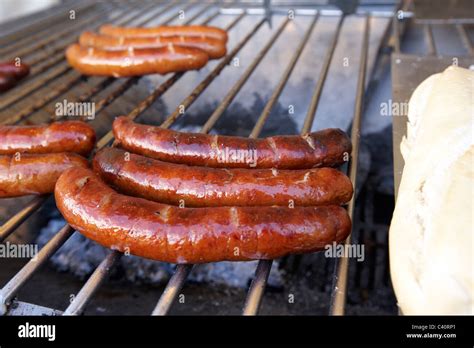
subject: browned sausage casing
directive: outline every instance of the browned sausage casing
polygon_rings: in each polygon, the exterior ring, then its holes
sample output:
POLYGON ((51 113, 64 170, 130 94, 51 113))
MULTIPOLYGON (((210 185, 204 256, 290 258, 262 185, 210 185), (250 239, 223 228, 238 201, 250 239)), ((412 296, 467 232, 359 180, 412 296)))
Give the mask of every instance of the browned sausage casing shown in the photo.
POLYGON ((175 26, 140 27, 130 27, 114 26, 110 24, 107 24, 100 27, 99 32, 105 35, 123 37, 147 37, 160 36, 164 37, 169 36, 189 36, 206 37, 220 40, 226 43, 228 39, 228 35, 226 31, 217 27, 197 25, 175 26))
POLYGON ((79 167, 88 168, 88 161, 84 158, 76 154, 70 153, 54 153, 52 154, 36 154, 32 155, 26 154, 21 154, 10 156, 0 156, 0 198, 14 197, 32 194, 41 194, 52 193, 56 182, 60 175, 67 169, 74 167, 79 167))
POLYGON ((94 129, 84 122, 78 121, 66 121, 64 122, 54 122, 50 124, 26 126, 0 126, 0 155, 11 155, 17 152, 34 154, 70 152, 86 155, 90 153, 94 146, 96 137, 94 129))
POLYGON ((214 167, 247 168, 254 163, 256 168, 302 169, 325 166, 336 166, 342 164, 347 158, 351 151, 351 141, 341 129, 328 129, 303 135, 276 136, 265 138, 253 139, 231 136, 212 135, 196 133, 184 133, 153 126, 144 125, 135 123, 126 117, 122 116, 115 119, 113 125, 114 136, 123 148, 135 153, 169 162, 214 167), (257 161, 251 160, 253 156, 257 161))
POLYGON ((132 49, 112 51, 91 47, 84 47, 77 44, 74 44, 69 46, 66 52, 67 59, 70 65, 84 75, 95 75, 120 77, 139 76, 149 74, 166 74, 172 72, 177 72, 200 69, 208 62, 208 56, 203 50, 187 47, 169 45, 161 48, 132 49))
POLYGON ((17 81, 14 76, 2 73, 0 73, 0 92, 3 92, 8 90, 12 88, 16 85, 17 81))
POLYGON ((348 202, 352 196, 352 185, 348 177, 338 170, 331 168, 323 168, 300 170, 255 169, 235 169, 200 167, 168 163, 129 153, 117 148, 105 148, 97 153, 93 161, 93 168, 103 180, 115 187, 122 193, 164 203, 194 207, 217 206, 288 206, 292 204, 299 206, 338 205, 348 202))
POLYGON ((63 173, 57 182, 55 190, 56 203, 61 213, 70 225, 84 235, 104 246, 121 251, 128 251, 132 254, 151 259, 174 263, 202 263, 228 260, 237 261, 278 258, 291 253, 306 253, 321 250, 328 244, 342 241, 350 234, 351 224, 347 211, 339 206, 301 207, 227 207, 205 208, 181 208, 123 195, 117 193, 98 178, 95 173, 87 169, 77 168, 63 173))
POLYGON ((7 62, 1 62, 0 65, 0 74, 11 76, 16 80, 19 80, 25 77, 29 74, 30 70, 30 68, 27 64, 23 63, 17 65, 15 61, 9 61, 7 62))
POLYGON ((191 47, 200 49, 206 52, 210 59, 217 59, 223 57, 226 53, 226 47, 223 41, 211 38, 195 37, 191 36, 147 37, 119 37, 96 34, 92 32, 83 32, 80 36, 79 41, 80 45, 85 46, 97 47, 107 50, 125 50, 130 47, 137 48, 161 48, 166 47, 170 44, 177 46, 191 47))

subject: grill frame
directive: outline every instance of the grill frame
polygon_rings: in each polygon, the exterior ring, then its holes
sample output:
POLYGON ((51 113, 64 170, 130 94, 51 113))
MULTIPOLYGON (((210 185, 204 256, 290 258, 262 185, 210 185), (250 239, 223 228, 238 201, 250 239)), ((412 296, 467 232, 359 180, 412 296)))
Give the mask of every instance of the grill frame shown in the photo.
MULTIPOLYGON (((303 133, 310 130, 339 37, 344 18, 338 10, 317 10, 304 8, 297 11, 298 15, 313 16, 314 20, 309 28, 262 112, 250 136, 254 138, 258 136, 274 104, 283 90, 300 55, 304 49, 315 24, 320 16, 338 16, 339 20, 336 31, 327 51, 302 129, 303 133)), ((7 314, 9 306, 19 290, 74 232, 67 223, 40 251, 35 261, 31 260, 0 290, 0 314, 7 314)), ((369 45, 370 19, 375 15, 360 10, 357 15, 365 18, 364 40, 362 46, 354 112, 351 134, 354 150, 347 172, 354 184, 356 183, 359 140, 367 71, 367 60, 369 45)), ((68 315, 77 315, 81 314, 94 294, 98 290, 120 258, 120 253, 112 250, 85 283, 63 314, 68 315)), ((263 18, 194 89, 165 120, 161 126, 169 127, 182 115, 179 111, 181 104, 187 108, 194 102, 261 27, 266 22, 263 18)), ((276 31, 230 91, 202 128, 201 132, 208 132, 223 113, 283 31, 289 19, 281 27, 281 31, 276 31)), ((256 315, 260 306, 272 264, 272 260, 263 260, 258 263, 253 281, 250 286, 243 310, 243 315, 256 315)), ((192 269, 193 265, 178 265, 151 315, 163 315, 168 313, 192 269)), ((348 260, 342 257, 337 263, 331 299, 330 315, 343 315, 347 288, 347 276, 348 260)), ((207 18, 203 24, 222 14, 232 14, 237 17, 225 29, 230 30, 245 16, 262 14, 263 8, 247 7, 237 3, 225 8, 212 1, 190 19, 189 24, 212 7, 216 7, 217 11, 207 18)), ((53 100, 69 90, 86 77, 78 76, 29 107, 22 110, 1 123, 20 123, 53 100)), ((20 225, 46 201, 47 197, 35 197, 21 210, 0 227, 0 242, 5 240, 20 225)), ((185 73, 176 73, 164 81, 146 98, 139 103, 128 115, 132 119, 137 118, 182 77, 185 73)), ((134 77, 123 80, 113 91, 96 103, 97 109, 96 114, 100 112, 138 82, 139 78, 134 77)), ((177 1, 167 5, 151 1, 139 13, 117 23, 122 25, 129 24, 141 18, 140 14, 150 8, 160 8, 159 14, 163 14, 183 4, 177 1)), ((100 82, 78 97, 77 101, 89 101, 106 87, 113 83, 115 79, 103 78, 100 82)), ((97 142, 97 150, 107 145, 114 139, 110 131, 97 142)), ((352 219, 355 197, 349 202, 348 211, 352 219)), ((72 69, 66 66, 65 71, 52 78, 52 82, 72 69)), ((170 23, 177 16, 173 14, 160 24, 170 23)), ((185 3, 185 9, 200 5, 196 2, 185 3)), ((150 15, 147 20, 134 24, 143 25, 152 20, 155 15, 150 15)), ((285 12, 284 7, 271 9, 275 13, 285 12)), ((0 105, 0 112, 15 103, 0 105)), ((130 7, 120 10, 120 2, 118 17, 130 7)), ((46 38, 42 44, 53 41, 46 38)), ((380 16, 387 16, 387 13, 381 12, 380 16)), ((126 4, 132 6, 133 2, 127 1, 126 4)), ((117 7, 117 2, 109 5, 117 7)), ((110 17, 103 22, 111 22, 110 17)))

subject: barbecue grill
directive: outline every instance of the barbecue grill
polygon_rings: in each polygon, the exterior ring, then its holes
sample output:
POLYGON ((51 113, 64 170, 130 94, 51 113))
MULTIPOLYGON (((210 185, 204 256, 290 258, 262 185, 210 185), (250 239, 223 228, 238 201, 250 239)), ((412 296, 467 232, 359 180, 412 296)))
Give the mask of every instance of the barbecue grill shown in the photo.
MULTIPOLYGON (((303 34, 285 66, 274 72, 278 77, 278 83, 270 88, 270 96, 248 136, 254 138, 259 136, 292 75, 319 22, 324 19, 332 19, 332 29, 326 33, 328 40, 322 60, 314 63, 314 69, 304 73, 315 81, 301 129, 303 133, 313 130, 318 122, 316 115, 330 69, 335 63, 333 58, 348 18, 355 19, 363 30, 356 31, 357 39, 353 43, 359 56, 350 56, 357 64, 357 79, 353 92, 355 100, 352 113, 344 116, 351 125, 350 133, 353 145, 352 159, 344 168, 353 183, 357 183, 359 143, 365 92, 375 65, 379 49, 384 46, 390 35, 389 29, 396 5, 394 1, 363 2, 352 15, 335 6, 306 1, 296 2, 273 1, 270 8, 267 3, 226 1, 222 2, 183 2, 129 1, 97 2, 82 1, 61 5, 47 15, 40 16, 34 23, 24 24, 18 29, 1 37, 0 58, 22 57, 32 66, 31 75, 10 92, 4 94, 0 100, 0 119, 2 124, 18 124, 50 119, 54 109, 54 103, 67 97, 68 101, 95 102, 96 116, 105 113, 110 106, 145 78, 134 77, 122 79, 86 77, 75 72, 64 59, 64 47, 75 41, 82 30, 95 30, 102 24, 111 22, 117 25, 198 24, 212 24, 219 19, 227 31, 243 33, 235 44, 230 44, 227 56, 216 62, 199 82, 191 87, 191 91, 161 123, 162 127, 169 128, 178 121, 186 125, 186 112, 224 70, 231 68, 242 49, 256 39, 257 33, 271 22, 272 27, 268 36, 257 49, 252 59, 244 68, 240 68, 238 78, 201 127, 203 133, 210 132, 249 80, 267 54, 284 34, 292 30, 291 21, 295 18, 305 17, 307 21, 303 34), (75 8, 77 18, 72 22, 64 17, 65 10, 75 8), (386 24, 373 29, 373 22, 378 19, 385 19, 386 24), (242 22, 251 17, 253 26, 243 26, 242 22), (380 39, 371 45, 371 35, 380 39)), ((95 270, 65 310, 49 308, 16 300, 17 293, 28 281, 75 232, 67 223, 49 241, 39 252, 35 259, 30 260, 0 290, 1 315, 35 314, 58 315, 80 315, 106 279, 122 255, 112 250, 95 270)), ((178 265, 154 308, 150 308, 151 315, 163 315, 168 313, 193 269, 193 265, 178 265)), ((129 117, 140 120, 140 116, 190 73, 176 73, 165 76, 127 113, 129 117)), ((243 307, 243 315, 256 315, 259 309, 273 261, 259 261, 243 307)), ((331 293, 330 315, 343 315, 345 311, 349 258, 341 257, 336 262, 331 293)), ((9 236, 47 201, 48 197, 39 196, 31 199, 19 211, 8 217, 0 228, 0 242, 9 236)), ((97 150, 114 141, 110 129, 98 141, 97 150)), ((350 217, 354 214, 355 196, 347 207, 350 217)), ((396 31, 400 30, 396 19, 396 31)))

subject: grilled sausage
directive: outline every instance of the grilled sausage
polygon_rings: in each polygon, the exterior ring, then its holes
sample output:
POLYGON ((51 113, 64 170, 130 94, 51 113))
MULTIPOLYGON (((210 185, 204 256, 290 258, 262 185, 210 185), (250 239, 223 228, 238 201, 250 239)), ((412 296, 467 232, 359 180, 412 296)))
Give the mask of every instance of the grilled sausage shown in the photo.
POLYGON ((171 36, 188 36, 212 38, 215 39, 220 40, 226 43, 228 39, 228 35, 226 31, 217 27, 197 25, 175 26, 140 27, 132 27, 114 26, 110 24, 100 26, 99 32, 104 35, 124 37, 149 37, 160 36, 164 37, 171 36))
POLYGON ((252 169, 234 169, 199 167, 168 163, 129 153, 117 148, 105 148, 97 153, 93 160, 93 168, 103 180, 117 188, 122 193, 155 201, 176 205, 183 204, 190 207, 221 206, 269 206, 273 205, 286 206, 293 204, 299 206, 314 206, 318 205, 343 204, 349 201, 353 193, 352 185, 348 177, 338 170, 331 168, 324 168, 301 170, 252 169))
POLYGON ((67 169, 74 167, 88 167, 88 161, 84 158, 76 154, 70 153, 55 153, 53 154, 36 154, 32 155, 26 154, 20 154, 9 156, 0 156, 0 198, 14 197, 32 194, 41 194, 52 193, 56 182, 59 176, 67 169))
POLYGON ((86 155, 90 153, 94 146, 96 137, 94 129, 84 122, 78 121, 66 121, 64 122, 54 122, 50 124, 27 126, 0 126, 0 155, 11 155, 18 152, 34 154, 70 152, 86 155))
POLYGON ((126 50, 111 51, 90 47, 83 47, 77 44, 69 45, 66 51, 66 56, 70 65, 81 73, 87 75, 95 75, 121 77, 134 76, 139 76, 149 74, 166 74, 172 72, 177 72, 200 69, 208 62, 208 55, 202 50, 193 48, 169 45, 162 48, 156 48, 138 49, 130 48, 126 50))
POLYGON ((8 90, 12 88, 16 85, 17 81, 14 76, 2 73, 0 73, 0 92, 3 92, 8 90))
POLYGON ((193 133, 183 133, 157 127, 138 124, 123 116, 115 119, 113 125, 114 136, 123 148, 135 153, 169 162, 213 167, 246 168, 252 165, 257 168, 301 169, 325 166, 336 166, 342 164, 351 151, 351 142, 345 133, 338 129, 328 129, 304 135, 298 135, 276 136, 258 139, 253 139, 231 136, 223 136, 193 133))
POLYGON ((224 42, 220 40, 205 37, 179 36, 159 37, 161 36, 151 37, 118 37, 96 34, 92 32, 83 32, 80 36, 79 41, 80 45, 101 48, 107 50, 125 50, 130 47, 137 48, 163 48, 170 44, 177 46, 191 47, 200 49, 206 52, 210 59, 217 59, 223 57, 226 53, 226 47, 224 42))
POLYGON ((27 64, 23 63, 17 65, 15 61, 10 61, 6 62, 1 62, 0 65, 0 74, 2 74, 7 75, 12 77, 17 81, 25 77, 29 74, 30 70, 29 66, 27 64))
POLYGON ((138 256, 171 263, 202 263, 228 260, 237 261, 278 258, 291 253, 306 253, 320 250, 330 243, 343 241, 350 233, 351 223, 346 210, 339 206, 301 207, 228 207, 206 208, 181 208, 123 195, 116 192, 99 179, 95 173, 87 169, 79 168, 65 171, 58 180, 55 189, 55 196, 57 207, 70 225, 84 235, 102 245, 122 252, 127 251, 138 256))

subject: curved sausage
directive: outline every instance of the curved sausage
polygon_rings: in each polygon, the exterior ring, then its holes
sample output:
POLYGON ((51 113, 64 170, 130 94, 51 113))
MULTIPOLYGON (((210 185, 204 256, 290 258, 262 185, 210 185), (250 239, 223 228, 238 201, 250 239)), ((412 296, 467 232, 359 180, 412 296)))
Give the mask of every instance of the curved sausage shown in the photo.
POLYGON ((214 167, 241 168, 248 168, 252 166, 260 168, 299 169, 326 166, 336 166, 342 164, 347 158, 351 151, 351 141, 341 129, 328 129, 303 135, 297 135, 275 136, 266 138, 252 139, 241 137, 212 135, 197 133, 184 133, 153 126, 149 126, 135 123, 126 117, 122 116, 115 119, 113 125, 114 136, 123 148, 138 154, 169 162, 214 167))
POLYGON ((15 80, 19 80, 25 77, 29 74, 30 70, 30 68, 27 64, 23 63, 19 65, 17 65, 15 61, 9 61, 7 62, 1 62, 0 65, 0 74, 2 74, 12 76, 15 80))
POLYGON ((227 53, 225 44, 220 40, 209 38, 187 36, 151 37, 118 37, 96 34, 92 32, 83 32, 80 36, 79 41, 80 45, 101 48, 107 50, 124 50, 130 47, 137 48, 160 48, 165 47, 170 44, 177 46, 191 47, 200 49, 206 52, 210 59, 217 59, 223 57, 227 53))
POLYGON ((328 244, 342 241, 350 234, 351 224, 347 211, 339 206, 301 207, 290 208, 284 207, 228 207, 206 208, 181 208, 123 195, 117 193, 98 178, 95 173, 87 169, 78 168, 64 172, 58 180, 55 189, 55 196, 57 207, 70 225, 84 235, 104 246, 121 251, 128 251, 134 255, 161 261, 175 263, 202 263, 228 260, 237 261, 278 258, 291 253, 306 253, 321 250, 328 244))
POLYGON ((14 76, 6 74, 0 73, 0 92, 3 92, 8 90, 12 88, 16 85, 17 81, 14 76))
POLYGON ((53 154, 36 154, 32 155, 26 154, 19 154, 11 156, 0 156, 0 198, 15 197, 32 194, 41 194, 52 193, 56 182, 60 175, 67 169, 74 167, 88 168, 88 161, 84 158, 76 154, 68 153, 55 153, 53 154))
POLYGON ((298 206, 335 205, 344 204, 350 200, 353 192, 352 185, 348 177, 338 170, 331 168, 322 168, 302 170, 250 169, 235 169, 200 167, 168 163, 129 153, 123 150, 109 147, 98 152, 93 160, 93 168, 103 180, 115 187, 121 192, 159 202, 177 205, 183 204, 187 207, 224 206, 269 206, 273 205, 284 206, 291 204, 298 206))
POLYGON ((228 35, 226 31, 217 27, 197 25, 175 26, 140 27, 130 27, 116 26, 109 24, 100 26, 99 32, 104 35, 124 37, 143 37, 164 36, 162 37, 171 36, 184 36, 205 37, 220 40, 226 43, 228 39, 228 35))
POLYGON ((166 74, 172 72, 177 72, 200 69, 208 62, 208 56, 204 51, 192 48, 169 45, 167 47, 159 48, 136 49, 130 48, 126 50, 111 51, 90 47, 83 47, 77 44, 69 45, 66 51, 66 56, 70 65, 81 73, 87 75, 95 75, 121 77, 138 76, 149 74, 166 74))
POLYGON ((89 125, 84 122, 78 121, 67 121, 63 122, 54 122, 50 124, 26 126, 12 126, 4 125, 0 126, 0 155, 11 155, 19 152, 24 153, 37 154, 67 152, 72 152, 84 155, 88 155, 94 147, 96 138, 94 129, 89 125))

